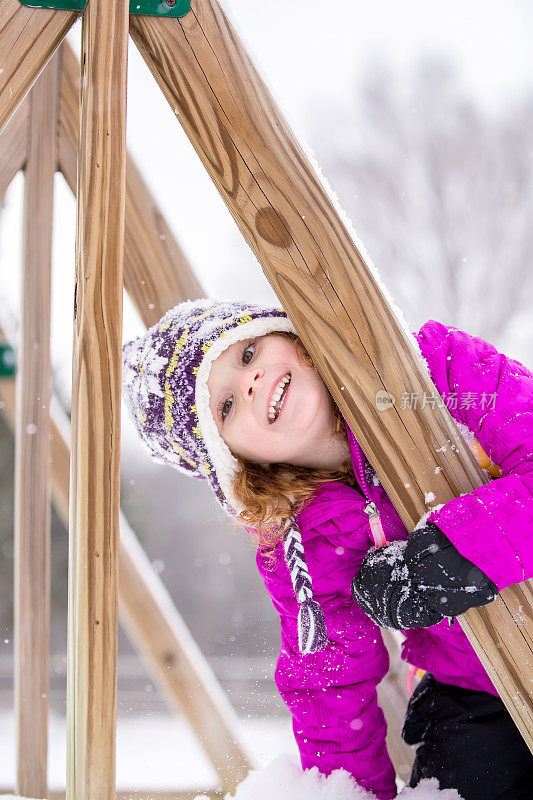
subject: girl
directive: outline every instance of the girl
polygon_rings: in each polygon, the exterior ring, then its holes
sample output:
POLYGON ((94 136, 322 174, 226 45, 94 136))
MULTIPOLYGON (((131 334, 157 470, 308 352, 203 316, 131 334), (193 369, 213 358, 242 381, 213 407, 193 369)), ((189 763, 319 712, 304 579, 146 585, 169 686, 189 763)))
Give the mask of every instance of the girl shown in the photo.
POLYGON ((281 647, 276 670, 276 684, 293 717, 293 728, 304 768, 316 765, 325 775, 341 766, 381 800, 396 797, 394 771, 385 746, 386 724, 376 697, 376 687, 388 670, 388 655, 373 617, 381 624, 406 629, 402 658, 428 672, 411 699, 403 734, 408 743, 421 742, 410 783, 435 775, 444 787, 457 787, 466 800, 524 800, 533 797, 533 765, 531 756, 454 616, 493 599, 499 589, 533 575, 533 376, 524 366, 498 353, 489 343, 431 320, 415 336, 439 393, 468 392, 469 402, 450 407, 455 418, 469 428, 501 470, 503 477, 433 511, 426 527, 409 535, 282 309, 202 299, 178 304, 142 337, 124 346, 124 382, 126 399, 140 435, 154 458, 208 482, 227 513, 258 538, 257 565, 281 620, 281 647), (380 551, 370 550, 376 530, 390 542, 380 551))

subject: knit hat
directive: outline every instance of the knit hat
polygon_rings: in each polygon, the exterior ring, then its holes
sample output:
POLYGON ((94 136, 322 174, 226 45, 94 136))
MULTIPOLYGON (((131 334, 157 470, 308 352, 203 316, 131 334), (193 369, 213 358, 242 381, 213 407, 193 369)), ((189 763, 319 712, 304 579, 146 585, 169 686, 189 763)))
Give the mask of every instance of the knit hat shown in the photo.
MULTIPOLYGON (((191 476, 207 480, 226 513, 235 519, 245 509, 232 492, 237 470, 237 461, 220 435, 209 406, 208 378, 212 364, 227 347, 238 341, 255 338, 277 331, 297 332, 283 309, 230 301, 216 301, 205 298, 181 303, 170 310, 142 336, 123 346, 123 382, 125 399, 141 439, 155 460, 170 465, 191 476)), ((302 652, 313 652, 325 645, 326 639, 322 610, 312 599, 311 579, 307 570, 298 528, 293 520, 285 539, 286 556, 294 588, 300 605, 299 629, 302 652)))

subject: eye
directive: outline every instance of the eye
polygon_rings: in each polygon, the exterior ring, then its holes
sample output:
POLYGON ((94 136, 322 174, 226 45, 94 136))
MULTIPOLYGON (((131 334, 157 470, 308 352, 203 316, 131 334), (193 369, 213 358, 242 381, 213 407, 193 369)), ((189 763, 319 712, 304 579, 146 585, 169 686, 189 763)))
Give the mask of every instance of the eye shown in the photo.
POLYGON ((255 348, 255 342, 250 342, 246 348, 244 350, 242 356, 242 361, 244 365, 248 365, 251 361, 253 357, 253 352, 255 348), (251 352, 251 356, 249 357, 248 358, 246 354, 251 352))
MULTIPOLYGON (((221 401, 218 407, 217 412, 219 418, 223 423, 233 407, 233 398, 230 397, 225 400, 221 401)), ((249 342, 242 352, 241 361, 246 366, 250 363, 253 358, 256 344, 254 339, 253 341, 249 342)))
POLYGON ((233 403, 233 398, 228 398, 221 402, 218 409, 218 415, 220 419, 221 419, 223 423, 227 415, 230 411, 233 403))

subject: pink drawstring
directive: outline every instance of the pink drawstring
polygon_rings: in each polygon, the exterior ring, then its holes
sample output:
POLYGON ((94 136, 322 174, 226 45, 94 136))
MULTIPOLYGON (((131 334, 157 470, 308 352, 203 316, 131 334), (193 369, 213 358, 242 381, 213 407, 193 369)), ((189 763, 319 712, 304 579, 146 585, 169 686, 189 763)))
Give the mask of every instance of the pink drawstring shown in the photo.
POLYGON ((409 695, 413 695, 413 688, 414 678, 417 671, 417 667, 411 666, 408 672, 407 677, 407 688, 409 695))
POLYGON ((372 536, 376 550, 387 544, 386 538, 382 524, 379 512, 375 503, 373 502, 368 502, 365 508, 365 512, 369 515, 369 523, 372 536))
POLYGON ((425 671, 415 666, 411 666, 408 672, 407 677, 407 687, 409 695, 412 695, 414 690, 413 687, 415 677, 419 674, 420 678, 425 674, 425 671))
POLYGON ((387 544, 387 542, 381 521, 380 516, 374 516, 376 517, 371 517, 369 521, 372 535, 376 548, 379 548, 387 544))

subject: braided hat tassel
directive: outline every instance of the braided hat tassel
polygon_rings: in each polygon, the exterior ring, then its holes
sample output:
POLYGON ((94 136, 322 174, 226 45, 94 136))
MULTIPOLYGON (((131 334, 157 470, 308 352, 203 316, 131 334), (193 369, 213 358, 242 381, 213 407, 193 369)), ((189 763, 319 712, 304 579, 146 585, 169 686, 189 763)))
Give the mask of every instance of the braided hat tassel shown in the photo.
POLYGON ((300 532, 298 527, 293 523, 287 533, 284 541, 285 555, 297 601, 300 605, 298 616, 298 637, 300 653, 305 654, 318 652, 326 646, 328 641, 326 625, 324 615, 321 607, 313 598, 311 578, 308 571, 300 532))
POLYGON ((298 627, 299 649, 302 654, 314 653, 323 649, 327 643, 327 633, 324 615, 320 605, 315 601, 311 599, 303 602, 300 606, 298 617, 298 627))

